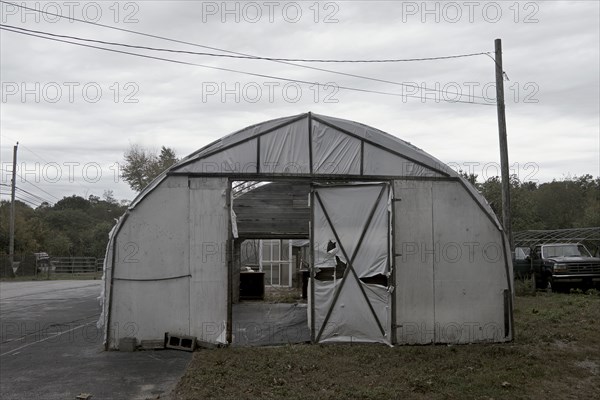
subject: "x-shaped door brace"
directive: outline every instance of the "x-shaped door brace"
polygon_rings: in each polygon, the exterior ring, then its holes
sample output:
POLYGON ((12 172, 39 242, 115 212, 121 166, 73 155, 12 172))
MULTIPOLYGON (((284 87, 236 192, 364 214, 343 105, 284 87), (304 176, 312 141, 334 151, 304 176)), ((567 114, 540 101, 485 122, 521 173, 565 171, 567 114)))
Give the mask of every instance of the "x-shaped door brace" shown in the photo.
POLYGON ((324 205, 318 192, 319 191, 315 191, 315 196, 320 205, 323 212, 339 246, 345 257, 347 262, 347 266, 342 277, 340 285, 336 289, 332 303, 320 328, 315 341, 318 342, 336 304, 350 270, 356 280, 363 296, 371 312, 377 323, 382 335, 385 336, 385 331, 370 302, 359 278, 353 266, 353 263, 372 220, 381 199, 387 186, 383 184, 377 199, 371 210, 365 225, 362 230, 361 235, 351 258, 349 258, 336 230, 324 205))

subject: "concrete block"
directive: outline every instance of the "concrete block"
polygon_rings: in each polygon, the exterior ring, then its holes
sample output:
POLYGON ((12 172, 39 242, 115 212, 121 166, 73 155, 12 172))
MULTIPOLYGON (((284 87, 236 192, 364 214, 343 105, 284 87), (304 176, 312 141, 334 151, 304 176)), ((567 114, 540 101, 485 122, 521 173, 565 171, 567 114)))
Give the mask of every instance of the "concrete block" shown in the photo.
POLYGON ((194 352, 196 346, 196 338, 192 336, 173 334, 167 332, 165 335, 165 347, 168 348, 194 352))
POLYGON ((137 339, 134 337, 124 337, 119 340, 119 351, 130 352, 132 352, 136 350, 137 346, 137 339))

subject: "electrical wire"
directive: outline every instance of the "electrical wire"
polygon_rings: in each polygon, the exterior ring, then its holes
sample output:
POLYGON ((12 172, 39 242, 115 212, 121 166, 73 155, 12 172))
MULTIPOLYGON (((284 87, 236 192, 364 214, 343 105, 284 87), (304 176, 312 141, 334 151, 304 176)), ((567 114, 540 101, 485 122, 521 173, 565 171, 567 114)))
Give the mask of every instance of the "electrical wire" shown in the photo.
POLYGON ((16 173, 16 176, 20 177, 22 181, 23 182, 27 183, 35 187, 41 191, 57 200, 61 200, 59 198, 46 191, 40 187, 36 185, 28 180, 24 178, 18 173, 16 173))
MULTIPOLYGON (((32 201, 25 198, 21 197, 16 194, 15 195, 15 199, 16 199, 37 208, 39 205, 32 201)), ((6 192, 0 192, 0 195, 3 195, 10 196, 10 193, 5 191, 6 192)))
POLYGON ((44 203, 44 202, 37 199, 32 196, 20 193, 16 193, 15 195, 15 199, 16 198, 22 199, 20 200, 26 199, 37 204, 37 203, 41 204, 44 203), (17 197, 18 196, 20 197, 17 197))
MULTIPOLYGON (((25 193, 38 201, 45 202, 51 204, 52 202, 42 197, 23 189, 19 187, 15 186, 15 189, 25 193)), ((8 184, 0 183, 0 186, 11 188, 12 186, 8 184)))
MULTIPOLYGON (((133 34, 167 41, 182 44, 218 51, 230 54, 245 56, 256 57, 250 54, 232 51, 185 41, 137 31, 84 20, 72 17, 68 17, 61 14, 52 13, 18 4, 0 0, 0 2, 36 12, 83 23, 133 34)), ((304 68, 345 76, 385 83, 415 88, 422 90, 426 90, 440 92, 445 92, 438 89, 431 89, 414 85, 385 80, 381 79, 327 69, 307 65, 297 64, 286 61, 279 61, 273 60, 273 62, 304 68)), ((484 97, 471 95, 470 97, 488 100, 484 97)), ((457 93, 447 92, 447 94, 458 95, 457 93)), ((488 53, 481 53, 489 55, 488 53)))
MULTIPOLYGON (((302 80, 280 77, 269 75, 249 72, 220 67, 206 65, 154 56, 107 48, 64 40, 11 29, 0 25, 0 29, 16 33, 45 39, 60 42, 117 53, 125 54, 145 58, 185 65, 195 66, 210 69, 236 73, 252 76, 279 80, 289 82, 299 83, 307 85, 316 85, 328 89, 334 86, 339 89, 361 92, 400 97, 423 98, 421 96, 404 93, 397 93, 378 91, 339 85, 325 84, 318 82, 313 82, 302 80)), ((441 99, 441 101, 452 103, 457 103, 474 104, 488 106, 495 106, 495 104, 470 101, 441 99)))
POLYGON ((295 62, 318 63, 387 63, 410 62, 425 61, 444 60, 485 55, 489 56, 490 52, 483 52, 444 56, 416 58, 396 59, 372 59, 354 60, 348 59, 344 60, 336 59, 316 59, 294 58, 267 57, 248 55, 226 54, 220 54, 204 52, 197 52, 137 45, 126 44, 124 43, 98 40, 67 35, 61 35, 42 31, 32 30, 11 25, 0 24, 2 26, 34 33, 42 34, 60 38, 77 40, 107 45, 118 46, 137 49, 166 52, 193 55, 228 58, 255 60, 278 61, 295 62))
POLYGON ((28 194, 34 198, 46 203, 51 204, 53 204, 53 202, 41 197, 19 187, 14 187, 18 190, 27 194, 28 194))
MULTIPOLYGON (((52 163, 48 161, 38 154, 22 143, 19 143, 19 147, 25 148, 24 149, 29 152, 48 165, 48 164, 52 164, 52 163)), ((73 182, 75 183, 81 187, 86 190, 88 190, 88 188, 82 184, 76 181, 73 182)), ((16 141, 15 139, 10 137, 10 136, 4 134, 0 134, 0 136, 16 141)))

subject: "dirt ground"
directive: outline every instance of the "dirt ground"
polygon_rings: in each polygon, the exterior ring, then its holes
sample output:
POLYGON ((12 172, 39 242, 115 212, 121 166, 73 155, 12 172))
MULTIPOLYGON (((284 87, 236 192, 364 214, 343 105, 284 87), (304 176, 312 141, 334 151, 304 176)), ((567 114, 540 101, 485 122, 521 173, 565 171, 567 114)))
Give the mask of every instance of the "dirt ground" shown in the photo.
POLYGON ((534 296, 517 296, 515 303, 515 321, 516 339, 513 343, 499 344, 404 346, 391 347, 372 345, 292 345, 256 348, 229 348, 197 351, 189 367, 172 394, 175 400, 208 399, 467 399, 528 399, 541 398, 564 399, 600 399, 600 295, 595 290, 584 294, 562 294, 539 292, 534 296))

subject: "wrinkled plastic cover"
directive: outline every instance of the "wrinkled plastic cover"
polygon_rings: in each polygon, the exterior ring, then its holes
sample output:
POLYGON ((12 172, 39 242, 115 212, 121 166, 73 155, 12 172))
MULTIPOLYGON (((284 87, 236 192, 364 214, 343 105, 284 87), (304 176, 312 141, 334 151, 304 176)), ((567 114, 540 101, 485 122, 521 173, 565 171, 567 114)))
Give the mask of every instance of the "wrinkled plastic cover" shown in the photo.
POLYGON ((331 315, 321 335, 319 342, 357 342, 380 343, 391 345, 390 331, 391 325, 390 314, 391 308, 391 295, 386 288, 357 281, 353 276, 349 276, 334 306, 333 299, 336 288, 341 285, 342 280, 330 281, 324 281, 314 280, 315 292, 315 332, 319 331, 323 325, 324 320, 329 309, 333 306, 331 315), (382 335, 377 323, 362 294, 359 285, 363 287, 367 297, 385 331, 385 335, 382 335))
MULTIPOLYGON (((105 254, 103 265, 102 290, 98 300, 101 306, 101 312, 98 320, 96 324, 97 328, 100 329, 107 327, 108 319, 108 300, 111 296, 110 289, 110 284, 112 272, 112 257, 114 249, 114 235, 124 221, 124 217, 122 215, 108 234, 109 240, 105 254)), ((106 344, 107 340, 108 329, 104 329, 104 337, 103 344, 106 344)))
POLYGON ((195 173, 273 173, 306 174, 309 170, 309 121, 311 121, 312 139, 310 145, 313 161, 313 173, 316 177, 321 174, 339 174, 360 175, 360 161, 362 157, 364 174, 398 176, 431 177, 447 176, 460 179, 465 187, 480 203, 495 222, 500 231, 502 228, 493 211, 485 199, 461 176, 439 160, 412 144, 375 128, 356 122, 312 113, 313 119, 309 118, 309 114, 302 114, 267 121, 242 129, 211 143, 186 157, 157 177, 131 202, 130 210, 163 181, 168 173, 182 172, 195 173), (257 170, 256 156, 260 137, 261 152, 266 150, 268 155, 261 154, 260 163, 268 163, 257 170), (360 140, 364 140, 364 154, 360 155, 360 140))
MULTIPOLYGON (((315 188, 314 229, 314 239, 315 269, 334 268, 336 264, 335 256, 348 265, 348 258, 355 257, 352 264, 358 278, 371 277, 380 274, 385 275, 389 274, 389 208, 390 194, 388 185, 359 183, 349 185, 315 188), (372 218, 369 223, 369 217, 373 211, 372 218), (365 231, 362 242, 359 240, 365 231)), ((391 296, 387 287, 365 283, 356 278, 352 272, 348 270, 344 278, 327 281, 314 280, 315 336, 323 328, 327 313, 332 313, 323 330, 318 342, 375 342, 391 344, 391 296), (370 304, 384 330, 383 334, 368 304, 370 304), (335 293, 341 286, 340 293, 334 305, 335 293)))
POLYGON ((356 254, 353 265, 355 270, 360 278, 369 277, 379 274, 386 274, 388 262, 388 236, 389 232, 388 205, 390 198, 387 188, 376 204, 382 185, 371 185, 358 184, 350 186, 323 188, 319 188, 318 192, 325 209, 322 208, 317 200, 315 210, 315 267, 335 267, 335 256, 346 262, 346 255, 351 258, 356 251, 364 228, 367 227, 365 235, 360 245, 360 250, 356 254), (329 217, 346 254, 342 250, 333 232, 332 226, 328 223, 325 211, 329 217), (337 251, 327 252, 327 246, 330 241, 336 244, 337 251), (375 211, 369 226, 367 223, 370 213, 375 206, 375 211))
POLYGON ((361 141, 317 121, 313 121, 312 138, 313 166, 314 173, 319 174, 339 174, 360 175, 361 151, 361 141))
POLYGON ((302 134, 307 131, 307 123, 303 119, 285 126, 279 129, 261 136, 260 141, 260 172, 268 173, 308 174, 310 171, 310 158, 308 150, 309 145, 308 138, 308 134, 302 134))

